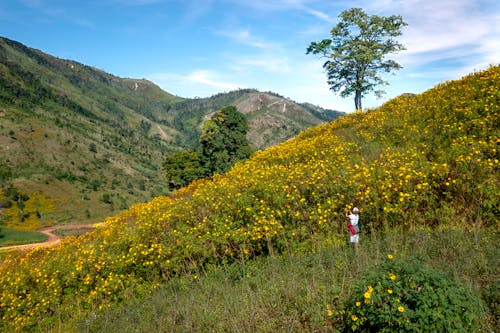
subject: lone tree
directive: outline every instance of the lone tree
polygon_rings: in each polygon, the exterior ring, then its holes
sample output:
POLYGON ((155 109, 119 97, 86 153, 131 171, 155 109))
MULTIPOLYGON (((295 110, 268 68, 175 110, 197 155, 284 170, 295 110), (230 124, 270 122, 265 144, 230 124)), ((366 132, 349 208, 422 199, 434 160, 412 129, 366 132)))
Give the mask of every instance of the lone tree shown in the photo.
POLYGON ((354 94, 355 107, 358 111, 362 109, 362 97, 373 90, 378 98, 384 94, 384 90, 375 90, 376 86, 388 84, 377 74, 382 71, 388 73, 403 68, 393 60, 386 60, 385 56, 390 53, 395 53, 406 48, 392 38, 402 35, 401 29, 407 25, 400 16, 396 15, 385 17, 375 15, 369 16, 360 8, 352 8, 339 14, 340 22, 330 31, 331 37, 318 42, 311 42, 305 54, 318 54, 328 59, 323 65, 328 77, 327 81, 332 91, 339 92, 343 98, 354 94))

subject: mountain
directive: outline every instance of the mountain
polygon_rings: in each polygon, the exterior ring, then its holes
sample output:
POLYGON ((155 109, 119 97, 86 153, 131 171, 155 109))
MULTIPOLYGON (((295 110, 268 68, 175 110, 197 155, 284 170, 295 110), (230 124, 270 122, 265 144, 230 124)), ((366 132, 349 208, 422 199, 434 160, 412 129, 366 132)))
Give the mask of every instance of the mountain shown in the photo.
POLYGON ((179 142, 180 145, 193 147, 197 145, 201 126, 204 120, 208 119, 215 112, 229 105, 234 105, 241 112, 247 116, 250 128, 248 138, 256 149, 264 149, 282 142, 298 134, 301 130, 325 122, 331 121, 346 114, 338 111, 329 110, 306 103, 300 104, 272 92, 260 92, 254 89, 241 89, 227 93, 221 93, 208 98, 187 99, 174 105, 169 110, 170 124, 183 133, 188 133, 183 142, 179 142))
POLYGON ((7 194, 18 193, 26 195, 40 193, 53 209, 39 209, 36 214, 41 217, 30 226, 20 217, 17 226, 34 227, 55 222, 96 221, 138 202, 142 202, 168 192, 161 168, 165 154, 181 149, 196 149, 202 122, 214 112, 228 105, 237 105, 249 118, 250 126, 249 139, 258 150, 288 139, 306 128, 338 117, 341 113, 308 105, 301 105, 271 93, 261 93, 255 90, 241 90, 217 95, 207 98, 187 99, 169 94, 147 80, 120 78, 93 67, 54 57, 9 39, 0 38, 0 188, 6 198, 0 198, 0 207, 10 201, 7 194))
MULTIPOLYGON (((254 304, 240 313, 246 319, 243 331, 260 331, 253 323, 274 323, 275 316, 285 316, 286 320, 261 331, 280 331, 292 322, 300 323, 297 331, 331 331, 344 322, 348 331, 355 320, 348 311, 345 320, 332 318, 344 312, 347 297, 353 300, 352 309, 360 317, 365 305, 372 300, 381 306, 364 313, 367 322, 382 309, 392 312, 380 320, 411 313, 401 320, 413 322, 410 330, 421 329, 428 319, 446 321, 453 303, 467 326, 472 322, 464 302, 469 296, 477 295, 485 300, 476 323, 485 326, 476 330, 462 326, 456 330, 472 331, 491 331, 498 311, 498 265, 492 264, 498 251, 499 178, 500 65, 455 81, 446 82, 421 94, 400 96, 373 110, 353 113, 329 123, 310 128, 291 140, 257 153, 247 161, 237 164, 225 174, 197 181, 169 195, 136 205, 116 216, 109 218, 93 232, 77 238, 69 238, 57 247, 5 258, 0 266, 0 328, 4 331, 61 330, 60 321, 84 322, 88 318, 99 316, 108 318, 108 311, 134 298, 140 299, 160 286, 173 298, 157 297, 176 308, 178 297, 186 296, 186 304, 198 307, 198 313, 147 310, 160 322, 163 315, 170 324, 162 329, 168 331, 187 320, 206 317, 212 303, 197 302, 192 290, 201 287, 201 279, 220 268, 215 280, 223 286, 240 287, 239 283, 257 276, 279 283, 277 303, 270 302, 267 292, 258 296, 266 300, 264 315, 250 316, 254 304), (449 277, 475 289, 457 299, 444 296, 455 287, 440 288, 442 307, 424 304, 435 304, 435 274, 424 279, 412 269, 404 276, 387 268, 369 285, 355 270, 373 273, 372 261, 388 263, 387 252, 419 260, 426 243, 434 248, 424 255, 449 271, 449 277), (304 308, 314 293, 308 288, 302 290, 302 298, 295 297, 284 281, 295 280, 285 272, 264 274, 251 268, 251 259, 284 256, 283 262, 306 253, 345 253, 337 259, 311 258, 300 263, 310 273, 320 295, 307 312, 304 308), (359 254, 348 252, 345 212, 355 205, 360 208, 362 240, 359 254), (393 293, 378 284, 394 281, 394 305, 383 296, 393 293), (361 282, 358 295, 345 286, 345 282, 352 279, 361 282), (337 273, 335 278, 321 279, 318 274, 327 268, 337 273), (481 256, 487 243, 491 257, 472 257, 469 248, 481 256), (469 262, 469 275, 462 275, 464 261, 469 262), (422 317, 412 315, 421 308, 429 309, 422 317), (331 316, 324 306, 332 301, 331 316), (446 317, 434 315, 447 310, 446 317), (363 246, 375 243, 371 251, 363 246)), ((212 331, 214 322, 205 321, 198 331, 212 331)), ((210 300, 217 294, 211 284, 204 295, 210 300)), ((258 284, 249 284, 239 290, 262 290, 258 284)), ((234 308, 237 297, 229 298, 221 292, 234 308)), ((227 311, 218 320, 228 320, 227 311)), ((107 327, 113 327, 113 321, 106 321, 107 327)))

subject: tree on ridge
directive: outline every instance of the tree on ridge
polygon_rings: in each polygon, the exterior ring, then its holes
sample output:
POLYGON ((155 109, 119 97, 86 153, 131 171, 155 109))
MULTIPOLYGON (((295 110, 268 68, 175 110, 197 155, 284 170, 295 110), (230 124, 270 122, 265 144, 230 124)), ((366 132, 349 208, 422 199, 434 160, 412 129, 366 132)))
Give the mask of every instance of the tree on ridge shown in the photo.
POLYGON ((384 90, 374 90, 378 86, 387 84, 378 73, 382 71, 388 73, 398 70, 402 68, 396 61, 384 59, 387 54, 398 52, 406 48, 394 39, 402 34, 402 28, 407 25, 399 15, 384 17, 376 15, 369 16, 360 8, 353 8, 343 12, 339 15, 340 21, 330 32, 331 37, 317 42, 311 42, 307 49, 306 54, 318 54, 323 58, 328 58, 323 67, 327 74, 327 82, 333 92, 340 92, 341 97, 347 97, 354 94, 355 110, 362 110, 362 97, 373 90, 378 98, 384 94, 384 90))

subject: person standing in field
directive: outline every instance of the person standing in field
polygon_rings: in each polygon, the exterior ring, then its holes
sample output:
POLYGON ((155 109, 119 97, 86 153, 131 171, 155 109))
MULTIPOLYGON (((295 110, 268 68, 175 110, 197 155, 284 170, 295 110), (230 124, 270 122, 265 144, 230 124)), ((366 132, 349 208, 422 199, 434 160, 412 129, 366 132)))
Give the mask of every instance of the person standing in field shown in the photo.
POLYGON ((359 237, 359 210, 356 206, 351 210, 353 211, 348 211, 346 212, 346 216, 349 220, 348 226, 350 234, 350 242, 353 243, 354 249, 357 254, 358 249, 359 237))

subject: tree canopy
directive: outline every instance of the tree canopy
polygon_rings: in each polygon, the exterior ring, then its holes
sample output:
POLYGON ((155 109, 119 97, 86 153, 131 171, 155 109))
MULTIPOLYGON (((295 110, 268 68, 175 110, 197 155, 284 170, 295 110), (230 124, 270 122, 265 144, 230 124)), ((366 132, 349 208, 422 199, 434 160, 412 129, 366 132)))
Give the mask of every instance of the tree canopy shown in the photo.
POLYGON ((187 185, 194 180, 217 173, 223 173, 230 169, 237 162, 249 158, 253 150, 246 136, 249 129, 248 123, 244 115, 237 111, 236 107, 232 106, 228 106, 217 112, 208 120, 204 122, 201 136, 200 137, 200 149, 197 151, 180 151, 167 156, 163 165, 169 185, 169 189, 177 189, 187 185))
POLYGON ((346 97, 355 94, 355 109, 362 109, 362 97, 373 91, 377 96, 381 96, 385 91, 381 90, 375 90, 378 86, 387 84, 378 73, 381 72, 389 73, 402 68, 396 61, 384 59, 387 54, 398 52, 406 48, 393 38, 402 35, 402 28, 407 25, 399 15, 384 17, 376 15, 369 16, 360 8, 353 8, 343 12, 339 15, 340 21, 330 32, 331 37, 317 42, 311 42, 307 50, 307 54, 318 54, 323 58, 328 58, 323 67, 327 74, 327 81, 332 91, 339 92, 342 97, 346 97))
POLYGON ((199 161, 199 156, 196 151, 183 150, 170 154, 168 154, 163 164, 163 168, 165 172, 168 183, 169 189, 177 189, 187 185, 191 182, 204 176, 205 172, 199 161))
POLYGON ((248 158, 252 153, 252 149, 246 135, 249 129, 248 123, 244 115, 237 111, 236 107, 232 106, 228 106, 214 114, 211 119, 205 122, 200 139, 201 151, 201 161, 203 166, 207 169, 210 174, 217 173, 222 173, 226 171, 237 162, 248 158))

